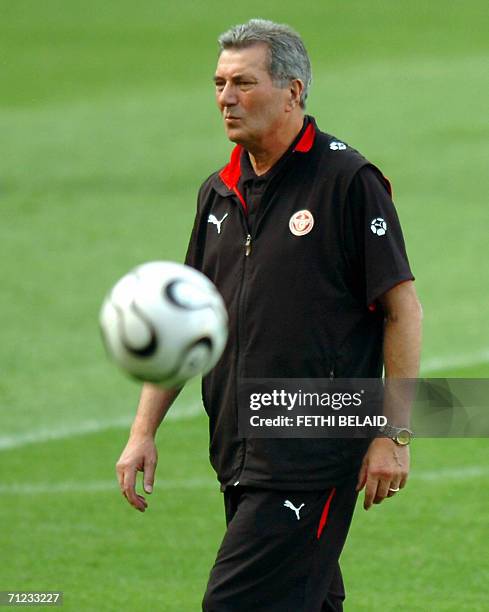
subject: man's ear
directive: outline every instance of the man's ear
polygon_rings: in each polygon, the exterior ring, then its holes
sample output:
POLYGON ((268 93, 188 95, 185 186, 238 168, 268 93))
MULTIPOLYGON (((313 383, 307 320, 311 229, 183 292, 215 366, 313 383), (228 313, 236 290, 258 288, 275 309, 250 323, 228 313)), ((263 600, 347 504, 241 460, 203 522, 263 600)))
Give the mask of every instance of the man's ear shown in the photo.
POLYGON ((292 110, 298 106, 300 106, 301 96, 303 92, 304 88, 304 83, 299 79, 292 79, 288 87, 288 94, 287 106, 288 110, 292 110))

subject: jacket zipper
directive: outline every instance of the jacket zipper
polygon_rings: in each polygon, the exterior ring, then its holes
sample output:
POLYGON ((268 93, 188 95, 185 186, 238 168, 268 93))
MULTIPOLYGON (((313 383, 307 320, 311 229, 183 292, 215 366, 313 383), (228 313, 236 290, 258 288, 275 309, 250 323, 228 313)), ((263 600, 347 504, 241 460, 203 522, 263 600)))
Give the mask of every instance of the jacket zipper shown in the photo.
POLYGON ((245 257, 247 257, 250 255, 252 246, 252 239, 250 234, 247 234, 246 240, 245 243, 245 257))
MULTIPOLYGON (((244 245, 244 258, 242 275, 238 305, 238 318, 237 341, 236 376, 236 423, 239 423, 239 384, 241 369, 241 350, 240 346, 243 335, 244 322, 243 322, 246 291, 246 275, 247 261, 252 249, 252 239, 248 225, 247 217, 243 218, 246 234, 244 245)), ((243 454, 237 474, 233 479, 233 486, 237 486, 242 473, 245 461, 247 448, 247 440, 243 437, 243 454)))

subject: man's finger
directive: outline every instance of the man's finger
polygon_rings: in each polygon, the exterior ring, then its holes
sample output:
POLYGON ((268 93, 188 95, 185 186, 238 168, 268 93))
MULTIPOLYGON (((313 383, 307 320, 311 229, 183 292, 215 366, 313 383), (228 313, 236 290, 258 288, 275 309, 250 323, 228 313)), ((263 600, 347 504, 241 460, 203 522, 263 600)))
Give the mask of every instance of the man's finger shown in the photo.
POLYGON ((124 474, 123 470, 118 467, 120 466, 116 466, 116 472, 119 485, 121 492, 124 493, 124 474))
POLYGON ((390 480, 379 480, 376 495, 374 501, 375 505, 380 503, 388 496, 389 492, 390 484, 390 480))
POLYGON ((372 505, 377 493, 378 483, 378 478, 374 477, 370 475, 367 475, 365 491, 364 502, 364 509, 369 510, 372 505))
POLYGON ((147 461, 144 466, 143 486, 145 493, 151 494, 153 490, 155 474, 156 464, 154 461, 147 461))
POLYGON ((123 494, 124 496, 130 505, 140 512, 145 512, 146 508, 147 510, 148 505, 144 497, 136 494, 137 500, 136 504, 129 500, 128 496, 124 493, 123 494))
POLYGON ((361 467, 359 472, 357 484, 356 489, 357 492, 361 491, 364 487, 366 483, 367 471, 367 464, 364 462, 361 467))
POLYGON ((144 511, 145 507, 137 494, 135 489, 136 481, 137 470, 132 470, 126 469, 124 476, 124 483, 123 488, 124 494, 129 503, 135 508, 141 511, 144 511))
POLYGON ((401 482, 396 480, 390 483, 387 496, 390 497, 394 496, 402 487, 401 486, 401 482))
POLYGON ((145 510, 148 506, 148 504, 144 496, 137 494, 137 497, 141 505, 142 504, 144 507, 145 510))

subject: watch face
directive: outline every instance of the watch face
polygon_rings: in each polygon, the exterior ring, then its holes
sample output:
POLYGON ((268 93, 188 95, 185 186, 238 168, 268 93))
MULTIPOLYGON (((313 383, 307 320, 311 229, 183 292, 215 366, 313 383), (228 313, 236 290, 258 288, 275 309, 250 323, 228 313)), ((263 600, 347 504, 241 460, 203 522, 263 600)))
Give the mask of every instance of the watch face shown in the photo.
POLYGON ((406 429, 402 429, 396 436, 396 442, 400 445, 402 446, 407 445, 410 443, 411 437, 410 431, 406 429))

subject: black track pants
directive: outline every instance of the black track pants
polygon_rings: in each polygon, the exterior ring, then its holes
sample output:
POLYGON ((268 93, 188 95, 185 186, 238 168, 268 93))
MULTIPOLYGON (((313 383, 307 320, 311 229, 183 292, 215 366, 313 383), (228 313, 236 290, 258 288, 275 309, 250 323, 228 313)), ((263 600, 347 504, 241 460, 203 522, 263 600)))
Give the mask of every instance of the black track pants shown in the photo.
POLYGON ((357 496, 355 489, 356 482, 350 482, 335 488, 322 491, 282 491, 243 487, 235 487, 225 492, 226 517, 228 526, 209 579, 203 603, 203 612, 319 612, 342 611, 345 594, 338 561, 348 532, 357 496))

